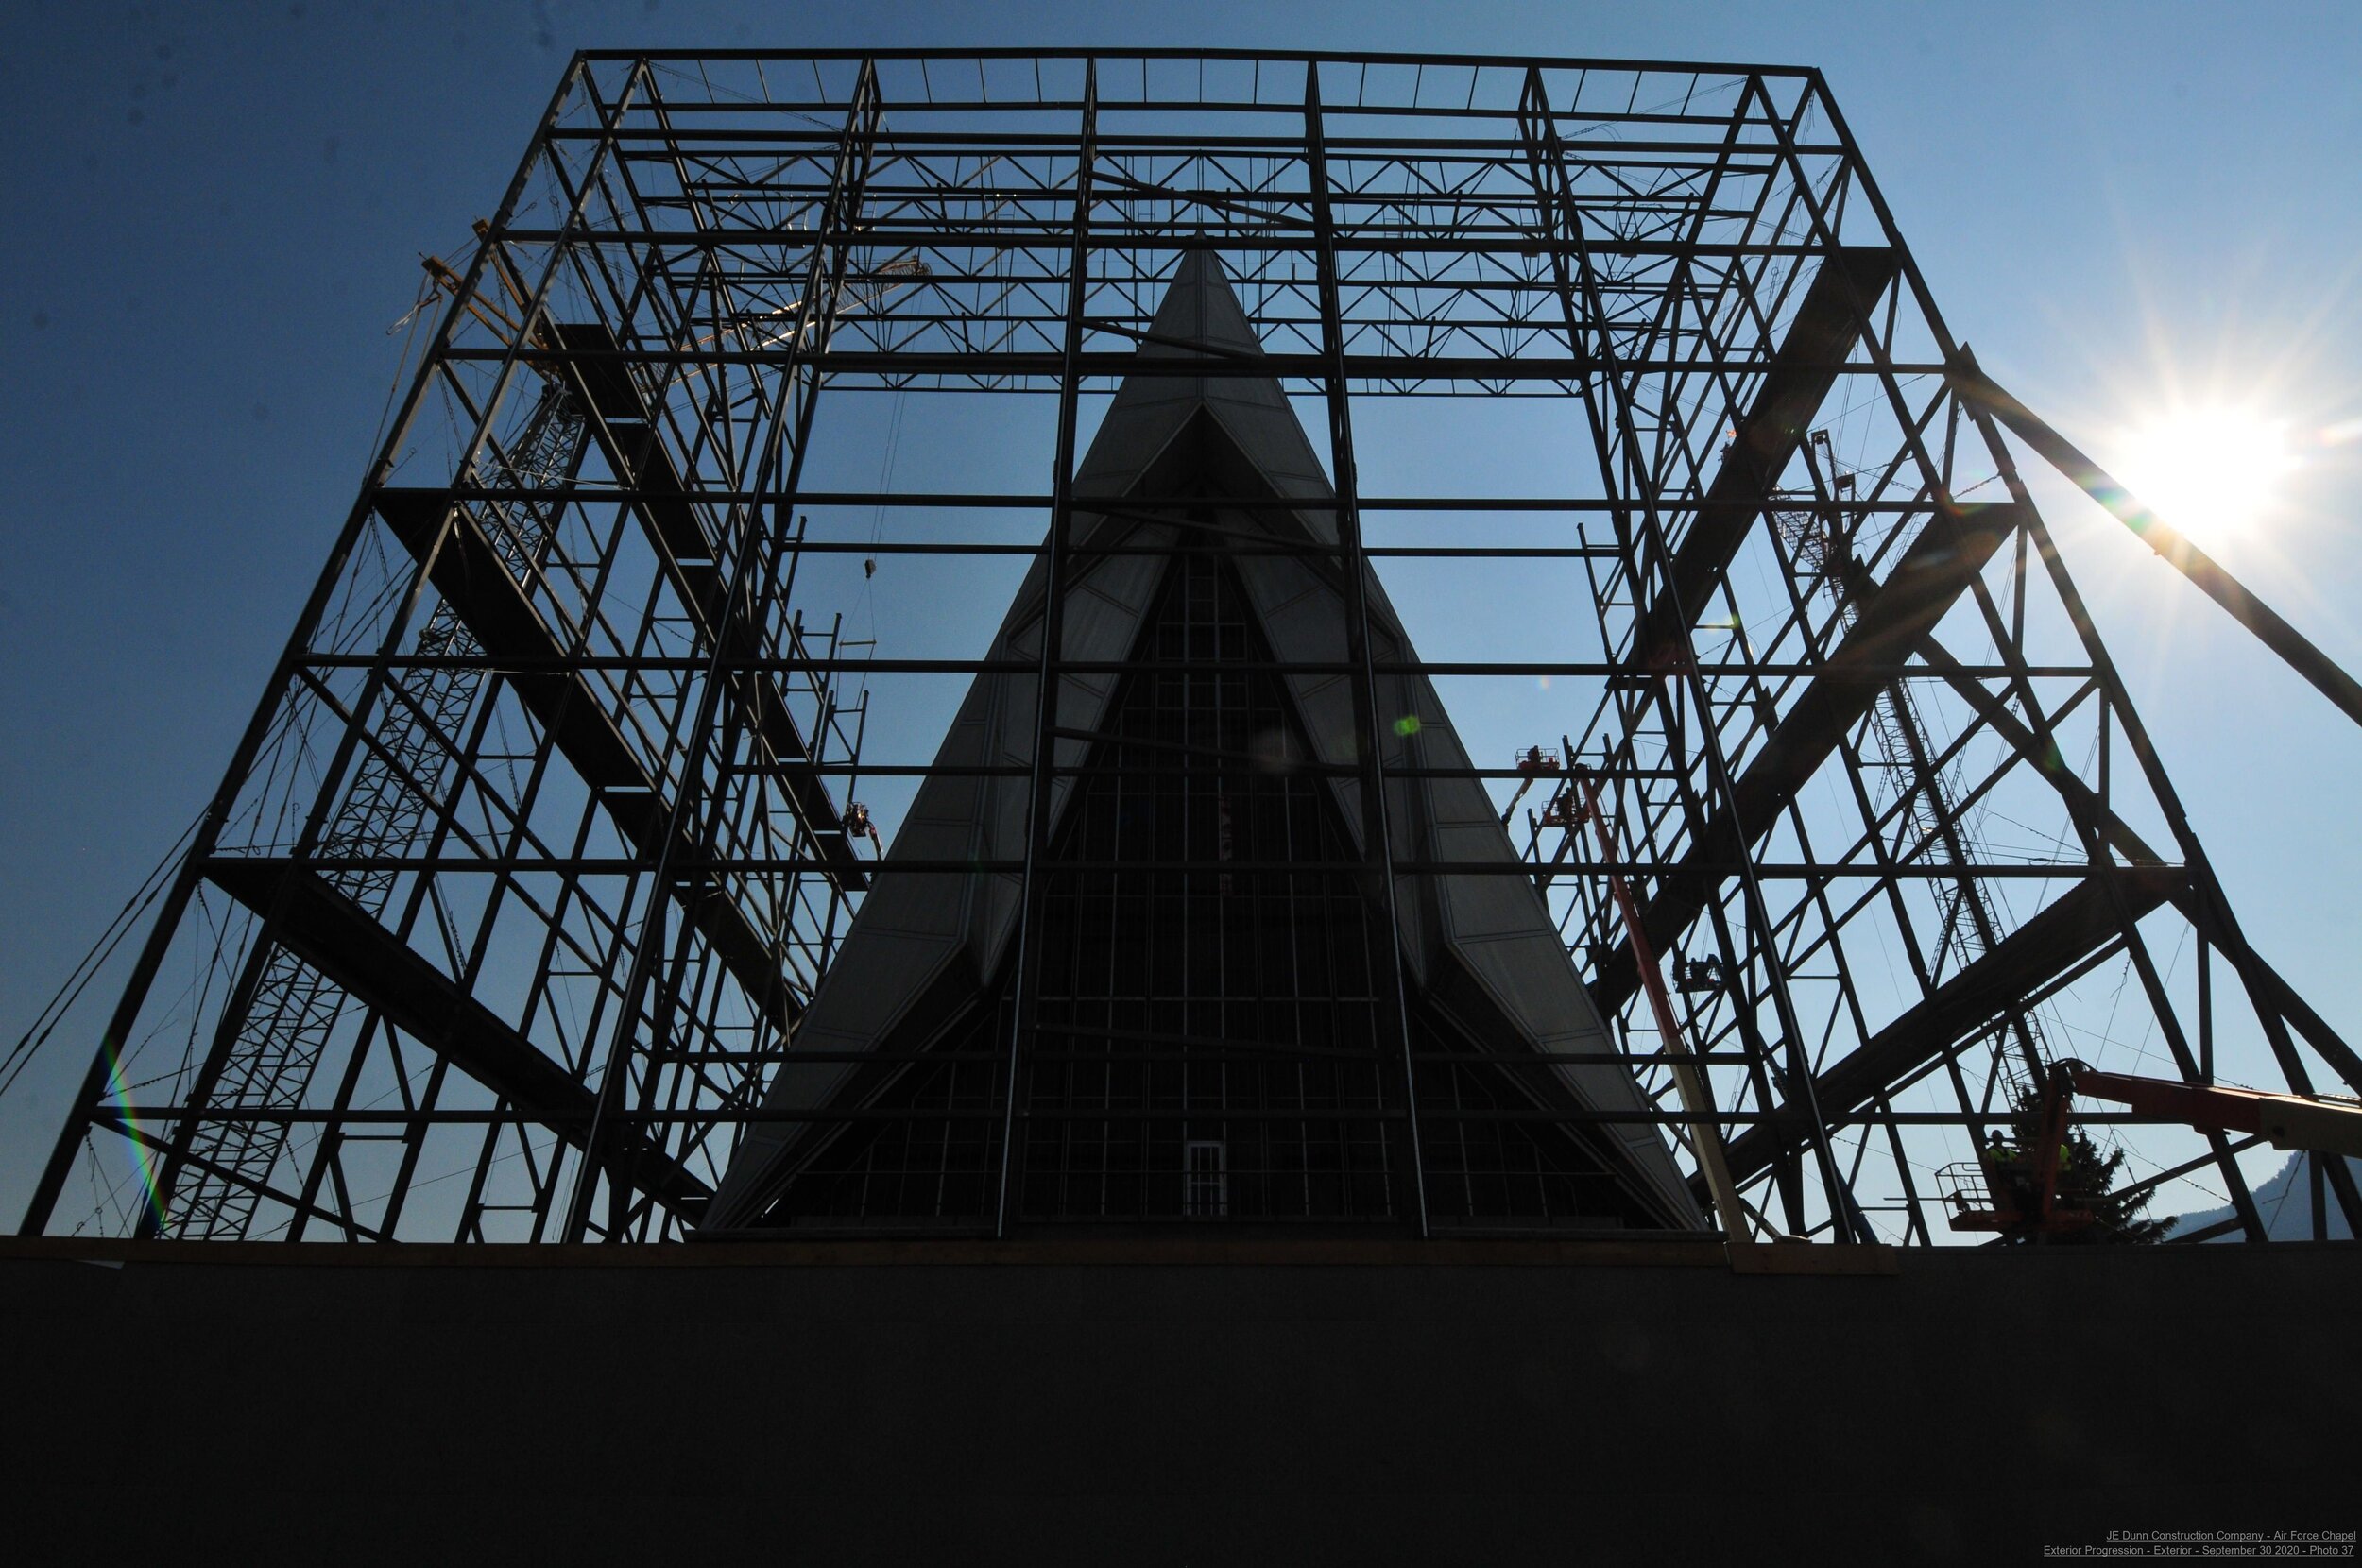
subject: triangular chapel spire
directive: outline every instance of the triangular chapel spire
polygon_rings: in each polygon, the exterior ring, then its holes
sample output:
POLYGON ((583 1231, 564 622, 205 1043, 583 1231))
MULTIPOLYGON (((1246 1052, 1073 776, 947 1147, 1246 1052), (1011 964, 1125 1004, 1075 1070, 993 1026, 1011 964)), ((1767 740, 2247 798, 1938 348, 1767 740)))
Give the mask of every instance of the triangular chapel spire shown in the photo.
MULTIPOLYGON (((1637 1113, 1648 1108, 1605 1030, 1531 881, 1514 874, 1398 874, 1391 932, 1363 876, 1345 868, 1364 853, 1348 677, 1270 669, 1343 662, 1348 597, 1338 562, 1319 553, 1246 552, 1239 540, 1334 544, 1331 484, 1275 378, 1137 374, 1121 383, 1079 467, 1062 657, 1076 666, 1130 664, 1124 673, 1063 676, 1040 919, 1041 962, 1018 1072, 1014 1210, 1017 1221, 1407 1221, 1401 1049, 1382 987, 1400 963, 1426 1133, 1427 1205, 1437 1225, 1702 1227, 1703 1220, 1657 1133, 1645 1122, 1469 1116, 1485 1108, 1637 1113), (1222 501, 1257 495, 1305 506, 1242 508, 1222 501), (1240 867, 1194 874, 1157 869, 1176 861, 1240 867)), ((998 1173, 1019 884, 1011 873, 897 871, 892 862, 1017 861, 1025 848, 1027 780, 958 771, 1029 763, 1036 678, 987 671, 970 690, 769 1090, 770 1119, 751 1124, 707 1217, 707 1230, 989 1223, 998 1173)), ((1516 862, 1517 856, 1428 680, 1381 673, 1388 814, 1396 862, 1516 862)), ((1262 349, 1211 251, 1187 252, 1141 345, 1144 356, 1261 357, 1262 349)), ((990 660, 1038 658, 1045 569, 1036 564, 994 641, 990 660)), ((1369 581, 1372 656, 1381 665, 1416 659, 1376 579, 1369 581)))

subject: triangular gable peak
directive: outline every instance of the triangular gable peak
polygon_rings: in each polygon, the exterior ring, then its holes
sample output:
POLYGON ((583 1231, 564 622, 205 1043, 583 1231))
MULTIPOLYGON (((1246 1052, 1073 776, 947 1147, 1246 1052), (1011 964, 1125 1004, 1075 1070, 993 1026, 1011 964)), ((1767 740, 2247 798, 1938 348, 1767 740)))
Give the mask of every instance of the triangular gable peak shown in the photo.
MULTIPOLYGON (((1263 656, 1287 665, 1342 662, 1347 603, 1337 563, 1316 557, 1220 552, 1219 541, 1242 534, 1333 543, 1333 514, 1325 508, 1193 508, 1195 527, 1111 503, 1132 497, 1265 495, 1314 504, 1334 499, 1329 480, 1275 378, 1132 376, 1118 390, 1076 473, 1077 498, 1110 503, 1107 513, 1076 512, 1077 543, 1170 546, 1175 553, 1084 556, 1068 585, 1064 653, 1077 664, 1136 660, 1179 559, 1215 547, 1263 656)), ((909 1055, 969 1034, 989 1038, 1015 931, 1019 886, 1012 874, 888 873, 879 876, 804 1018, 765 1104, 772 1112, 833 1111, 885 1102, 906 1066, 796 1060, 800 1055, 909 1055)), ((1613 1049, 1612 1040, 1563 947, 1539 892, 1522 876, 1397 876, 1397 941, 1418 1010, 1436 1027, 1500 1060, 1613 1049)), ((1026 780, 944 775, 940 769, 1027 765, 1034 724, 1035 677, 985 673, 972 686, 897 835, 889 861, 1018 860, 1024 851, 1026 780)), ((1395 770, 1462 770, 1471 765, 1429 682, 1420 675, 1380 675, 1377 693, 1382 713, 1415 720, 1380 737, 1396 859, 1514 863, 1518 858, 1481 783, 1472 778, 1402 778, 1395 770)), ((709 1229, 762 1223, 800 1171, 846 1143, 841 1121, 753 1123, 708 1215, 709 1229)), ((1261 357, 1262 349, 1214 257, 1186 255, 1149 331, 1143 353, 1261 357)), ((1703 1222, 1659 1134, 1645 1123, 1591 1123, 1578 1135, 1647 1222, 1686 1229, 1703 1222)), ((1344 675, 1278 676, 1290 727, 1319 764, 1354 762, 1351 685, 1344 675)), ((1629 1072, 1619 1065, 1562 1064, 1500 1075, 1538 1104, 1611 1112, 1647 1109, 1629 1072)), ((1057 727, 1078 737, 1102 735, 1123 684, 1137 673, 1063 676, 1057 727)), ((1038 563, 1020 588, 987 657, 1037 657, 1044 571, 1038 563)), ((1383 663, 1416 658, 1376 578, 1370 580, 1373 656, 1383 663)), ((1361 853, 1360 790, 1346 775, 1322 786, 1346 843, 1361 853)), ((1064 775, 1053 785, 1052 839, 1064 835, 1076 779, 1064 775)), ((1070 737, 1055 745, 1060 769, 1082 768, 1100 742, 1070 737)))

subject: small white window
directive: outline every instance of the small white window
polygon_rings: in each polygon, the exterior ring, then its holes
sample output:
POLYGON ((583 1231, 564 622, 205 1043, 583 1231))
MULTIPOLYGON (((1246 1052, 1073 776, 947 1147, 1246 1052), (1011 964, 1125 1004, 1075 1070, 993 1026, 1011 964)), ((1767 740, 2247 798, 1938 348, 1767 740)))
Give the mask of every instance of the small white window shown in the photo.
POLYGON ((1223 1140, 1188 1140, 1184 1147, 1184 1215, 1191 1218, 1224 1217, 1227 1213, 1226 1148, 1223 1140))

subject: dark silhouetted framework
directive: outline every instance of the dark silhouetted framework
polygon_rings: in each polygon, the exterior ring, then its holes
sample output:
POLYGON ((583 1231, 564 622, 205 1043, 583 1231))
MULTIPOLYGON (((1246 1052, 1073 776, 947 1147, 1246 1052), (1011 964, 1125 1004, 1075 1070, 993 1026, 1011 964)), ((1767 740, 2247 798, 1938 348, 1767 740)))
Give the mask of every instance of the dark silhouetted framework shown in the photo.
MULTIPOLYGON (((782 1225, 995 1233, 1075 1222, 1377 1224, 1415 1233, 1576 1223, 1932 1242, 1946 1223, 1936 1183, 2059 1057, 2116 1058, 2198 1083, 2251 1063, 2298 1093, 2362 1088, 2355 1053, 2247 943, 2000 433, 1991 391, 1943 323, 1823 80, 1808 69, 1515 59, 1003 51, 577 56, 471 257, 139 959, 26 1219, 27 1230, 358 1239, 657 1239, 694 1233, 727 1190, 731 1235, 782 1225), (896 877, 996 890, 1009 947, 920 1041, 841 1050, 797 1033, 870 900, 896 877), (1481 1006, 1446 996, 1406 932, 1488 878, 1533 888, 1606 1032, 1504 1067, 1481 1006), (1155 469, 1118 497, 1077 483, 1108 395, 1158 378, 1277 387, 1311 437, 1318 485, 1264 486, 1258 463, 1155 469), (997 606, 1031 570, 1046 634, 967 656, 896 655, 846 630, 867 572, 951 566, 997 606), (864 755, 899 702, 950 682, 1024 690, 1025 744, 966 760, 864 755), (1512 584, 1499 656, 1419 659, 1391 617, 1480 572, 1512 584), (908 846, 899 806, 948 777, 1020 807, 985 853, 875 855, 864 827, 908 846), (1325 574, 1337 598, 1333 652, 1281 649, 1241 606, 1269 561, 1325 574), (1105 656, 1066 647, 1069 603, 1130 557, 1163 573, 1141 635, 1105 656), (1224 281, 1252 338, 1227 347, 1156 330, 1159 305, 1193 264, 1224 281), (1524 729, 1480 757, 1414 739, 1432 691, 1524 729), (984 483, 894 483, 895 454, 949 441, 984 427, 984 483), (1435 811, 1480 790, 1512 854, 1435 811), (1321 682, 1337 693, 1327 739, 1289 716, 1321 682), (765 1138, 795 1181, 730 1173, 765 1138), (1647 1148, 1675 1160, 1686 1193, 1647 1189, 1647 1148), (1630 1103, 1570 1086, 1588 1072, 1635 1086, 1630 1103), (827 1092, 783 1099, 787 1076, 826 1067, 827 1092)), ((2202 1178, 2264 1235, 2234 1157, 2256 1141, 2085 1112, 2132 1149, 2139 1190, 2202 1178)), ((2314 1161, 2315 1212, 2362 1213, 2343 1165, 2314 1161)))

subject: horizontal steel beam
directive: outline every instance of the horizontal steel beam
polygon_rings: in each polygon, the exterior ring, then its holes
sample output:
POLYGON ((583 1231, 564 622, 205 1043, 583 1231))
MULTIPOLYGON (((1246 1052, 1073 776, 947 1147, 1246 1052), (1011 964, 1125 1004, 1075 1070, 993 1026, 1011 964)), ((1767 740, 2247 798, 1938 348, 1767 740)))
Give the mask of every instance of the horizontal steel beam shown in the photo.
MULTIPOLYGON (((877 673, 1025 673, 1028 667, 1018 659, 908 659, 848 657, 738 657, 717 661, 674 656, 527 654, 499 655, 383 655, 387 668, 495 668, 506 672, 701 672, 713 667, 727 672, 824 672, 877 673)), ((1453 677, 1552 675, 1581 677, 1630 676, 1630 666, 1613 661, 1378 661, 1373 666, 1378 673, 1453 677)), ((1256 673, 1291 675, 1337 674, 1346 670, 1342 661, 1160 659, 1060 661, 1063 673, 1121 673, 1152 668, 1168 673, 1256 673)), ((1951 680, 1957 675, 2001 680, 2022 674, 2042 678, 2088 680, 2094 671, 2083 665, 1977 665, 1940 671, 1925 665, 1862 658, 1857 671, 1887 680, 1951 680)), ((1699 663, 1697 673, 1709 678, 1814 675, 1829 668, 1825 663, 1768 661, 1751 664, 1699 663)), ((300 660, 312 669, 374 668, 382 656, 329 652, 300 660)))
MULTIPOLYGON (((1053 499, 1044 493, 807 489, 796 492, 796 504, 808 509, 831 506, 1048 511, 1053 499)), ((1453 511, 1614 514, 1629 510, 1630 503, 1607 496, 1404 496, 1369 497, 1357 503, 1361 512, 1453 511)), ((1206 494, 1177 495, 1135 489, 1122 498, 1127 510, 1203 509, 1318 514, 1336 511, 1340 503, 1325 498, 1206 494)), ((489 485, 454 485, 447 490, 456 500, 597 503, 631 500, 631 490, 591 479, 540 487, 489 485)), ((696 497, 709 504, 746 504, 775 502, 777 495, 699 481, 696 497)), ((1924 515, 1932 509, 1924 500, 1847 502, 1847 515, 1924 515)), ((1680 501, 1681 513, 1741 509, 1753 517, 1763 510, 1763 498, 1708 498, 1680 501)))
MULTIPOLYGON (((580 1149, 596 1110, 596 1096, 556 1062, 314 872, 213 858, 201 863, 205 878, 259 916, 279 915, 276 939, 355 998, 516 1108, 502 1118, 547 1126, 580 1149)), ((677 1213, 693 1213, 710 1195, 710 1188, 660 1150, 631 1143, 614 1152, 613 1167, 631 1171, 632 1183, 677 1213)), ((182 1114, 204 1121, 368 1120, 366 1114, 343 1110, 252 1116, 243 1108, 202 1106, 182 1114)), ((452 1113, 438 1110, 402 1113, 411 1125, 448 1120, 452 1113)), ((160 1119, 132 1112, 135 1120, 160 1119)))
MULTIPOLYGON (((1726 874, 1716 868, 1736 861, 1775 827, 1780 813, 1835 751, 1849 727, 1866 714, 1892 679, 1884 669, 1912 654, 1994 553, 2004 537, 2024 520, 2012 503, 1929 523, 1912 541, 1883 583, 1853 582, 1846 588, 1857 608, 1853 625, 1835 653, 1797 696, 1731 791, 1732 800, 1715 804, 1682 865, 1661 883, 1642 913, 1645 934, 1655 950, 1665 950, 1703 910, 1726 874)), ((1592 989, 1603 1012, 1613 1014, 1633 994, 1639 979, 1628 952, 1602 969, 1592 989)), ((1897 867, 1897 875, 1992 874, 1981 866, 1897 867)))
MULTIPOLYGON (((1071 225, 1055 219, 1016 226, 1005 220, 982 220, 970 227, 920 227, 881 219, 845 235, 815 235, 813 230, 765 227, 717 230, 614 228, 576 233, 528 228, 505 231, 496 238, 520 244, 646 245, 700 252, 785 243, 801 248, 840 240, 864 246, 988 247, 997 251, 1036 247, 1063 258, 1073 241, 1071 225)), ((1431 240, 1437 249, 1457 256, 1512 255, 1537 258, 1561 247, 1573 255, 1572 241, 1546 241, 1506 222, 1481 230, 1358 225, 1337 238, 1334 249, 1391 256, 1422 248, 1404 241, 1431 240)), ((1600 239, 1581 247, 1585 254, 1628 259, 1786 259, 1827 256, 1830 247, 1807 242, 1677 243, 1600 239)), ((1159 251, 1215 247, 1206 236, 1180 236, 1160 224, 1145 245, 1127 245, 1136 237, 1121 225, 1094 216, 1088 244, 1095 252, 1146 247, 1159 251)), ((1309 219, 1291 221, 1275 215, 1241 227, 1256 252, 1316 251, 1309 219)), ((1452 294, 1510 284, 1544 293, 1552 286, 1548 279, 1429 279, 1414 275, 1385 280, 1390 287, 1452 294)), ((969 274, 863 273, 847 281, 921 289, 971 281, 969 274)), ((1192 199, 1190 191, 1141 190, 1136 199, 1161 203, 1192 199)), ((916 200, 950 194, 973 202, 988 195, 964 189, 914 192, 916 200)), ((1629 292, 1659 292, 1645 281, 1626 278, 1617 281, 1629 292)), ((1539 205, 1529 196, 1521 202, 1486 202, 1533 210, 1539 205)), ((892 310, 871 310, 867 318, 899 319, 892 310)), ((1293 204, 1309 198, 1297 193, 1276 198, 1293 204)), ((1417 200, 1417 206, 1460 205, 1446 201, 1417 200)), ((1059 316, 1046 310, 1033 320, 1056 321, 1059 316)), ((1044 200, 1066 200, 1056 192, 1043 191, 1044 200)), ((1399 205, 1404 197, 1381 198, 1386 206, 1399 205)), ((1628 204, 1601 203, 1619 212, 1628 204)))
MULTIPOLYGON (((988 46, 972 48, 710 48, 663 50, 588 49, 576 53, 582 61, 625 63, 703 60, 795 63, 807 60, 858 62, 1091 60, 1102 61, 1190 60, 1315 64, 1534 68, 1620 75, 1684 73, 1816 81, 1817 70, 1790 65, 1496 54, 1175 47, 1121 48, 988 46)), ((1587 122, 1625 118, 1613 111, 1580 114, 1569 109, 1558 117, 1587 122)), ((1110 111, 1132 107, 1112 94, 1103 104, 1110 111)), ((843 102, 825 98, 809 106, 844 110, 843 102)), ((765 107, 733 100, 728 107, 740 111, 765 107)), ((1362 107, 1341 103, 1331 107, 1341 113, 1362 107)), ((1282 106, 1301 114, 1301 101, 1293 101, 1282 106)), ((1035 107, 1032 100, 1018 100, 1016 107, 1035 107)), ((1726 114, 1710 117, 1717 123, 1728 120, 1726 114)))
MULTIPOLYGON (((245 864, 334 869, 498 874, 536 871, 620 876, 647 867, 639 858, 586 856, 424 857, 356 856, 292 858, 256 855, 219 857, 245 864)), ((1947 879, 1963 875, 2041 880, 2081 881, 2098 874, 2086 861, 1882 864, 1878 863, 1756 862, 1759 877, 1827 881, 1857 878, 1947 879)), ((1117 861, 1055 861, 1045 863, 1051 874, 1177 872, 1227 875, 1359 874, 1372 869, 1367 861, 1174 860, 1143 859, 1117 861)), ((1540 877, 1546 872, 1656 877, 1669 870, 1664 860, 1632 860, 1542 867, 1521 861, 1396 860, 1390 868, 1397 875, 1540 877)), ((750 855, 724 860, 676 858, 674 870, 691 876, 822 870, 828 862, 809 857, 750 855)), ((865 865, 869 873, 937 874, 947 872, 995 874, 1020 870, 1023 861, 1008 859, 924 859, 891 856, 865 865)), ((1693 868, 1722 877, 1736 876, 1740 862, 1701 863, 1684 860, 1672 869, 1693 868)))
MULTIPOLYGON (((638 385, 620 361, 596 359, 575 366, 577 393, 599 417, 588 421, 619 475, 630 475, 638 492, 637 514, 704 646, 714 648, 726 588, 718 565, 721 548, 701 520, 638 385)), ((827 784, 809 771, 811 750, 775 681, 759 677, 741 665, 730 675, 771 758, 799 822, 835 869, 824 874, 847 892, 866 888, 865 878, 827 784)), ((761 632, 743 618, 732 617, 718 640, 722 659, 756 659, 762 656, 761 632)), ((559 325, 560 339, 571 349, 614 350, 617 340, 602 323, 579 322, 559 325)))
MULTIPOLYGON (((619 1125, 686 1127, 855 1122, 914 1122, 1001 1121, 1006 1114, 999 1107, 853 1108, 828 1110, 611 1111, 600 1119, 619 1125)), ((215 1120, 309 1125, 334 1121, 362 1126, 558 1124, 549 1118, 522 1116, 514 1111, 454 1109, 429 1113, 357 1110, 341 1112, 271 1109, 201 1110, 185 1107, 132 1105, 110 1113, 143 1122, 167 1123, 196 1117, 215 1120)), ((1541 1110, 1515 1108, 1474 1110, 1421 1106, 1421 1122, 1677 1126, 1706 1125, 1748 1127, 1786 1121, 1788 1112, 1541 1110)), ((1400 1109, 1242 1109, 1115 1106, 1106 1109, 1018 1110, 1017 1120, 1052 1123, 1129 1120, 1219 1122, 1389 1122, 1406 1119, 1400 1109)), ((1928 1126, 1980 1128, 2007 1124, 2005 1116, 1955 1112, 1860 1111, 1830 1116, 1829 1127, 1928 1126)), ((2077 1114, 2077 1124, 2181 1126, 2170 1117, 2139 1112, 2077 1114)), ((587 1123, 590 1112, 571 1118, 587 1123)))
MULTIPOLYGON (((583 678, 579 661, 570 659, 468 510, 438 500, 436 491, 384 490, 377 496, 377 508, 401 541, 422 562, 432 556, 431 581, 503 671, 509 685, 641 857, 621 869, 647 869, 659 860, 672 813, 669 804, 597 693, 583 678), (448 537, 436 550, 448 520, 448 537)), ((749 998, 783 1032, 791 1029, 799 1010, 779 971, 770 943, 722 889, 709 885, 670 889, 749 998)), ((693 844, 675 846, 693 860, 715 865, 710 847, 693 844)), ((835 857, 815 859, 810 869, 824 875, 842 869, 835 857)))
MULTIPOLYGON (((1871 1120, 1858 1107, 1940 1057, 1953 1046, 2005 1018, 2042 984, 2122 932, 2110 889, 2094 879, 2061 896, 1812 1080, 1812 1099, 1829 1126, 1871 1120)), ((1743 1182, 1807 1145, 1810 1134, 1796 1106, 1802 1095, 1791 1094, 1789 1107, 1727 1144, 1733 1177, 1743 1182)), ((2114 870, 2131 914, 2136 920, 2171 900, 2187 879, 2178 868, 2141 866, 2114 870)))
POLYGON ((1748 408, 1736 418, 1736 431, 1705 492, 1708 504, 1682 535, 1670 563, 1670 585, 1660 588, 1634 634, 1633 663, 1643 669, 1661 669, 1686 653, 1687 627, 1682 622, 1704 615, 1709 596, 1772 498, 1840 372, 1882 374, 1883 366, 1869 361, 1848 366, 1854 347, 1871 328, 1867 315, 1900 269, 1899 252, 1888 247, 1847 247, 1817 270, 1748 408))
MULTIPOLYGON (((793 363, 826 378, 850 374, 903 375, 935 373, 1055 378, 1063 371, 1062 356, 1051 351, 925 349, 797 352, 788 348, 743 349, 633 348, 625 358, 636 364, 781 366, 793 363)), ((1341 372, 1346 382, 1446 380, 1580 383, 1600 369, 1590 357, 1550 357, 1505 353, 1499 356, 1347 354, 1341 372)), ((1080 354, 1076 373, 1087 381, 1121 382, 1132 376, 1288 381, 1325 384, 1335 372, 1322 354, 1272 353, 1248 361, 1138 355, 1129 350, 1099 350, 1080 354)), ((1617 368, 1630 374, 1754 374, 1765 368, 1763 360, 1736 350, 1728 354, 1618 361, 1617 368)), ((1795 376, 1820 379, 1823 391, 1840 375, 1876 378, 1943 374, 1941 362, 1898 362, 1886 366, 1835 359, 1818 363, 1789 362, 1780 367, 1795 376)), ((584 358, 561 350, 503 348, 453 348, 442 356, 447 363, 498 365, 510 361, 557 369, 584 358)), ((1515 323, 1486 322, 1470 328, 1490 331, 1515 323)), ((1797 417, 1809 418, 1817 401, 1797 417)))

